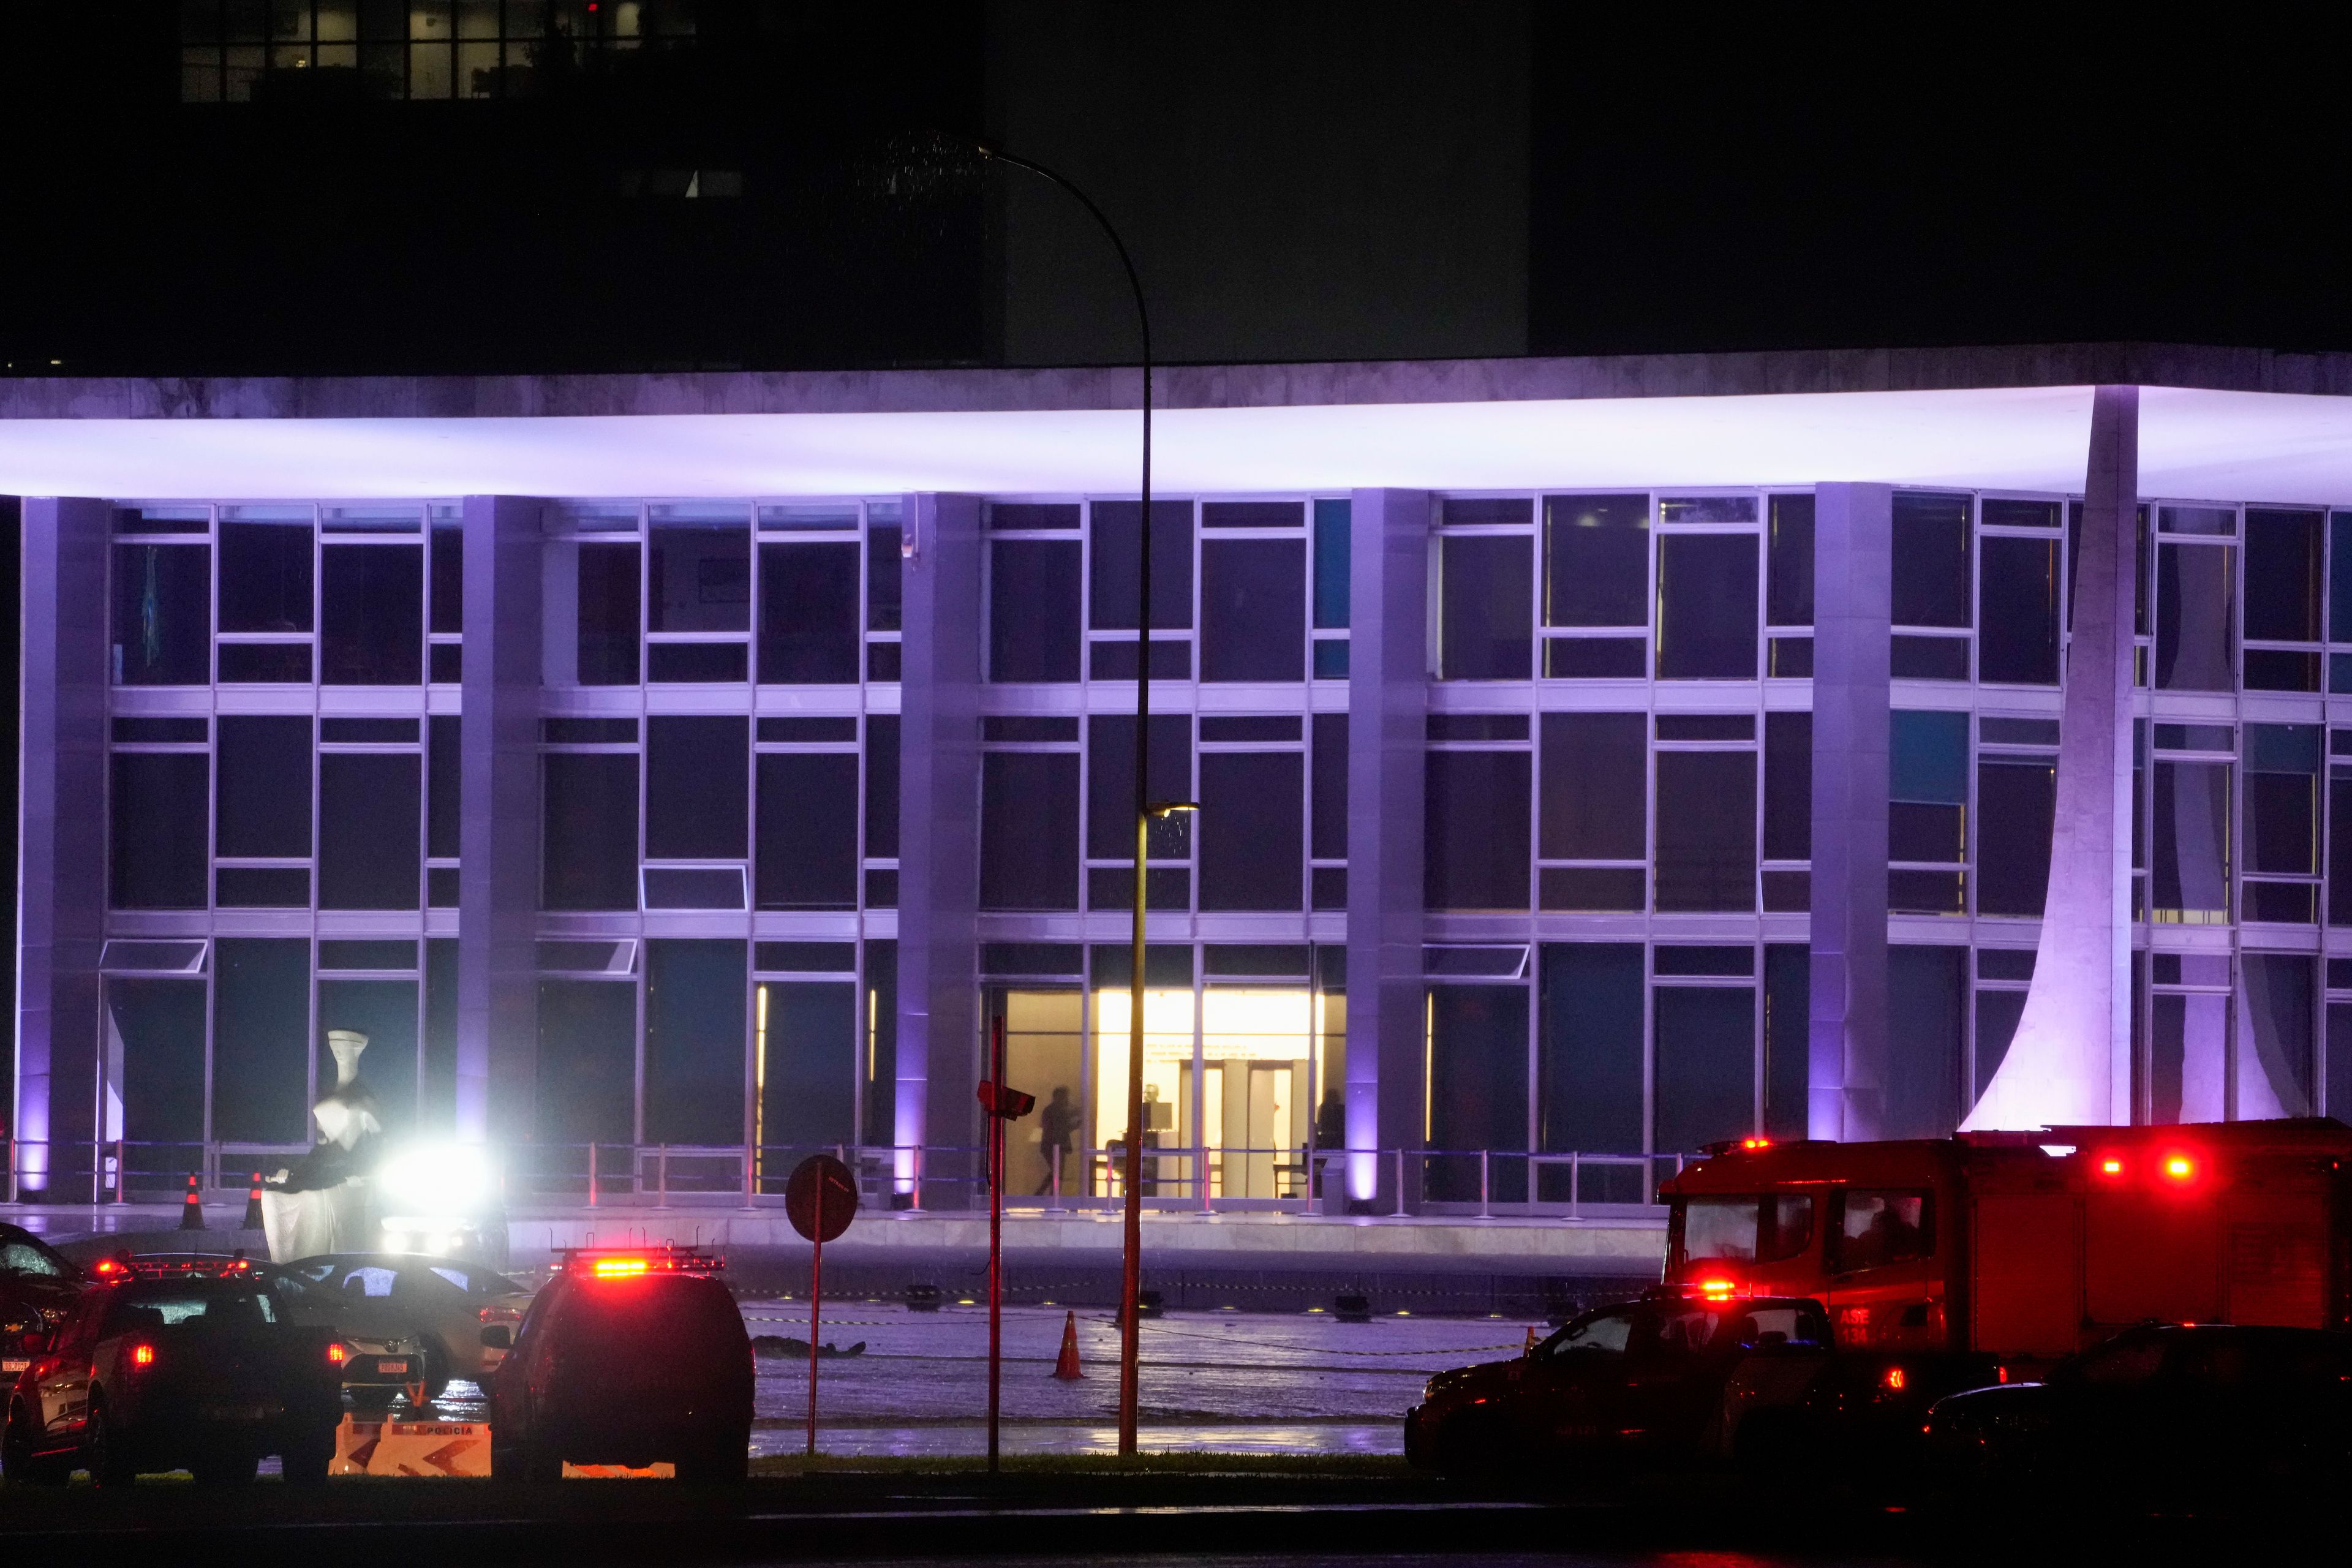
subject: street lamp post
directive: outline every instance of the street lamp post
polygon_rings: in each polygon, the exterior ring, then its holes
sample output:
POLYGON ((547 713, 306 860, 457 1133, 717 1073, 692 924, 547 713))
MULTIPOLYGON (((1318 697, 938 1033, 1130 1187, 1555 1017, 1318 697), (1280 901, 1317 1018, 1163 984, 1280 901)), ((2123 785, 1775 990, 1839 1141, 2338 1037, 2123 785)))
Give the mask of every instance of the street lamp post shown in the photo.
POLYGON ((1151 472, 1152 363, 1148 310, 1137 271, 1120 237, 1098 206, 1070 180, 1045 166, 983 143, 977 144, 982 156, 1040 176, 1073 196, 1096 222, 1117 253, 1129 284, 1138 320, 1141 348, 1142 401, 1136 719, 1134 769, 1135 828, 1131 921, 1130 1007, 1123 1193, 1123 1263, 1118 1452, 1124 1456, 1136 1453, 1139 1397, 1141 1191, 1144 1096, 1146 867, 1150 823, 1178 811, 1198 810, 1192 802, 1152 802, 1148 784, 1152 560, 1151 472))

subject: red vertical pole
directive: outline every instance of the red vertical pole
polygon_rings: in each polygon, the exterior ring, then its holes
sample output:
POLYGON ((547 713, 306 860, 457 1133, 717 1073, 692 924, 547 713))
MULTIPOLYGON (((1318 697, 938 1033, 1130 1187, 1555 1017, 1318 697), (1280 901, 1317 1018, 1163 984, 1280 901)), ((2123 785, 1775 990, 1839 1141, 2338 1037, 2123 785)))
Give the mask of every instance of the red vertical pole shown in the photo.
POLYGON ((818 1185, 816 1238, 814 1245, 809 1352, 808 1406, 805 1456, 813 1458, 817 1453, 817 1405, 819 1328, 821 1316, 823 1222, 825 1206, 822 1184, 818 1185))
POLYGON ((1004 1180, 1006 1121, 1000 1113, 1005 1094, 1006 1048, 1005 1019, 1001 1015, 992 1022, 992 1079, 996 1101, 987 1109, 991 1203, 989 1289, 989 1364, 987 1458, 989 1472, 998 1472, 1000 1460, 1000 1420, 1003 1188, 1004 1180))

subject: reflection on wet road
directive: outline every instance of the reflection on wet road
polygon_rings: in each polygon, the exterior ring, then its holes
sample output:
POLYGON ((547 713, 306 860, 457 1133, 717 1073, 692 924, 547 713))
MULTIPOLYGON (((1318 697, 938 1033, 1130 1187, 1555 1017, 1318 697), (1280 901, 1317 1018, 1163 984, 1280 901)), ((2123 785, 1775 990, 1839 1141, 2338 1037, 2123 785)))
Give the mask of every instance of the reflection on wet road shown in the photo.
MULTIPOLYGON (((1144 1321, 1140 1445, 1149 1451, 1199 1450, 1242 1453, 1395 1454, 1402 1450, 1402 1416, 1430 1373, 1446 1367, 1508 1357, 1522 1348, 1527 1324, 1516 1321, 1391 1317, 1354 1324, 1324 1314, 1173 1313, 1144 1321)), ((863 1341, 863 1353, 820 1360, 820 1449, 857 1456, 972 1454, 984 1448, 986 1313, 976 1307, 913 1313, 894 1303, 827 1302, 820 1338, 842 1350, 863 1341)), ((1116 1450, 1118 1331, 1109 1313, 1096 1308, 1076 1317, 1084 1380, 1060 1383, 1051 1376, 1066 1315, 1062 1309, 1006 1308, 1003 1389, 1005 1451, 1017 1454, 1103 1454, 1116 1450)), ((805 1408, 805 1360, 764 1358, 760 1362, 754 1454, 799 1452, 805 1408)), ((751 1332, 805 1341, 809 1329, 804 1301, 743 1301, 751 1332)))

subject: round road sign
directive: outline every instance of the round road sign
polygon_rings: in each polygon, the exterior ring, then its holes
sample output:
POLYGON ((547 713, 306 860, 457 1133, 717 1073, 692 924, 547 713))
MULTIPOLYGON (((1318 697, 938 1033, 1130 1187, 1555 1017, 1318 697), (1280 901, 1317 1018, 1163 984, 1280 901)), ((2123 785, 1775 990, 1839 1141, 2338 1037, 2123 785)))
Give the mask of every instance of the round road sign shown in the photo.
POLYGON ((830 1154, 814 1154, 797 1164, 787 1182, 785 1208, 791 1223, 799 1234, 814 1242, 830 1242, 843 1234, 850 1225, 858 1205, 857 1188, 849 1167, 830 1154))

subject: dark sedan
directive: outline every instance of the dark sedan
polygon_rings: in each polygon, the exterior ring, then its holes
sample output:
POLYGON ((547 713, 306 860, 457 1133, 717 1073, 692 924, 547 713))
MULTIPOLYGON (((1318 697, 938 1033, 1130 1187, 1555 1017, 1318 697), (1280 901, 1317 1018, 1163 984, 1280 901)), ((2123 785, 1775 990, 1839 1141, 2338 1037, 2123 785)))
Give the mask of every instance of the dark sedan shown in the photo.
POLYGON ((83 1270, 31 1233, 15 1225, 0 1223, 0 1382, 13 1383, 57 1322, 62 1321, 88 1281, 83 1270))
POLYGON ((1708 1297, 1669 1290, 1579 1317, 1519 1359, 1447 1371, 1430 1380, 1423 1403, 1407 1414, 1406 1453, 1413 1465, 1459 1476, 1493 1473, 1558 1459, 1675 1461, 1730 1456, 1736 1450, 1737 1428, 1747 1410, 1781 1405, 1808 1385, 1834 1353, 1830 1325, 1821 1304, 1809 1299, 1708 1297))
POLYGON ((1956 1503, 1968 1508, 2000 1501, 2063 1507, 2115 1503, 2137 1507, 2193 1507, 2331 1491, 2352 1480, 2352 1334, 2290 1328, 2153 1324, 2133 1329, 2058 1364, 2044 1382, 1983 1388, 1939 1401, 1927 1420, 1929 1445, 1956 1503))

